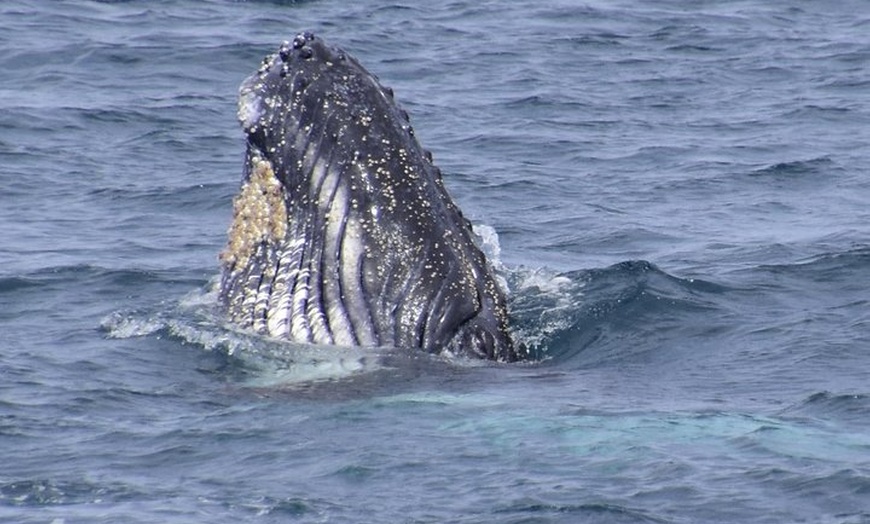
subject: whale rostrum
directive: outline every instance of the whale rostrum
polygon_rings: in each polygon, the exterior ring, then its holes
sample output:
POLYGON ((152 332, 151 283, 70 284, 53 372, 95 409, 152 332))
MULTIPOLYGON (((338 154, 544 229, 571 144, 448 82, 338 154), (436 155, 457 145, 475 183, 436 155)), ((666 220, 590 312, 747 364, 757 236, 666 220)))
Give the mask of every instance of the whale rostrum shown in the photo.
POLYGON ((435 353, 443 351, 505 361, 520 358, 509 333, 505 295, 484 255, 475 244, 470 224, 449 196, 430 153, 420 146, 405 111, 395 102, 392 90, 384 87, 350 55, 305 32, 262 61, 263 65, 240 86, 238 114, 247 142, 243 182, 233 204, 233 217, 221 263, 220 302, 233 323, 263 334, 292 341, 323 344, 408 347, 435 353))

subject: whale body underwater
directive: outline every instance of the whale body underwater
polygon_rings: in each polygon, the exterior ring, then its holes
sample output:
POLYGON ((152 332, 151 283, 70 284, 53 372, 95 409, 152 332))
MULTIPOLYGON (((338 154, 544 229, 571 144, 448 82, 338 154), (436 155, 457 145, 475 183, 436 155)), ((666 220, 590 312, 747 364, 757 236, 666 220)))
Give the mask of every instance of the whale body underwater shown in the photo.
POLYGON ((219 303, 232 323, 265 335, 296 342, 348 346, 387 346, 457 354, 510 362, 523 357, 510 335, 505 295, 488 261, 475 243, 471 225, 446 192, 440 171, 416 138, 407 113, 395 102, 392 92, 348 54, 310 33, 302 33, 263 60, 261 67, 240 85, 238 114, 247 142, 243 181, 234 202, 227 246, 221 254, 219 303))

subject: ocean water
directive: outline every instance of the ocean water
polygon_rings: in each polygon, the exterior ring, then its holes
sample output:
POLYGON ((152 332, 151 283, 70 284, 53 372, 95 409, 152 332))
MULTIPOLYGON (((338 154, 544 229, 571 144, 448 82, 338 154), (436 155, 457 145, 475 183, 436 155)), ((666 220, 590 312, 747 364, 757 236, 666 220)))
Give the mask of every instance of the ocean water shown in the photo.
POLYGON ((171 1, 88 2, 23 0, 0 4, 0 426, 0 521, 13 523, 388 522, 533 523, 870 522, 870 10, 864 1, 567 1, 515 2, 171 1), (243 138, 236 120, 237 87, 280 42, 307 29, 344 48, 395 90, 423 145, 432 150, 453 198, 478 227, 509 286, 514 329, 541 357, 533 362, 505 365, 435 357, 400 350, 309 347, 278 343, 232 329, 212 313, 214 281, 242 168, 243 138))

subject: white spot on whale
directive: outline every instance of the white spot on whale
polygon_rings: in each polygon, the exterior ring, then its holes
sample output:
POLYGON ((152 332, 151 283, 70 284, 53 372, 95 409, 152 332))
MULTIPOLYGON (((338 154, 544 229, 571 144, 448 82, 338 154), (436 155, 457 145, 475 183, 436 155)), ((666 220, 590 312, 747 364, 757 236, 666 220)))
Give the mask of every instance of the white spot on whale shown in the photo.
POLYGON ((255 86, 249 86, 247 81, 240 90, 238 105, 238 118, 244 130, 249 131, 254 128, 258 124, 263 113, 262 100, 255 86))

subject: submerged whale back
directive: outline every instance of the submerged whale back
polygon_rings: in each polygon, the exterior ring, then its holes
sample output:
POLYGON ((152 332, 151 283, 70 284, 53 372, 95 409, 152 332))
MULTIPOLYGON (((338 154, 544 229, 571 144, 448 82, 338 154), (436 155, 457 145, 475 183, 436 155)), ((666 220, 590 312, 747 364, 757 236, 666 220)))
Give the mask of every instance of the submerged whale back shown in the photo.
POLYGON ((447 193, 430 154, 421 148, 403 110, 394 102, 392 94, 350 56, 305 33, 264 60, 263 66, 240 86, 239 118, 248 138, 243 185, 234 202, 234 216, 222 262, 221 300, 233 322, 269 335, 302 342, 348 345, 384 345, 421 348, 434 353, 444 350, 503 360, 518 358, 507 332, 505 300, 481 251, 475 246, 469 225, 447 193))

